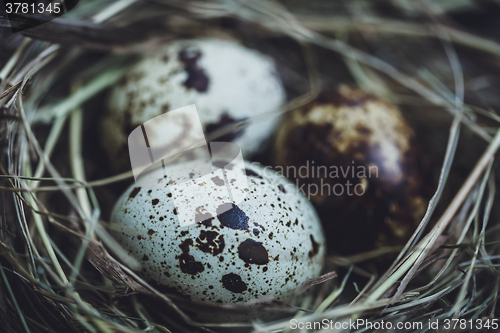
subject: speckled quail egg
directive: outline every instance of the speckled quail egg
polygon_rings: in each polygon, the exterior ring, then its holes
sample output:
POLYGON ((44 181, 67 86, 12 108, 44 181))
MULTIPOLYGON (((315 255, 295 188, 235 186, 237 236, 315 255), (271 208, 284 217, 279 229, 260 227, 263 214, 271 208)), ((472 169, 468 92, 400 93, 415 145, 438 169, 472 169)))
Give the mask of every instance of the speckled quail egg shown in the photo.
POLYGON ((196 166, 197 161, 189 161, 158 169, 145 175, 141 182, 142 187, 130 186, 118 200, 113 210, 111 219, 115 237, 131 255, 141 262, 140 274, 148 280, 177 292, 200 304, 233 304, 272 296, 283 301, 291 291, 303 282, 320 274, 326 249, 324 233, 314 208, 292 183, 272 170, 245 161, 239 175, 246 178, 246 189, 235 186, 234 172, 227 177, 202 176, 196 166), (192 223, 179 224, 176 218, 179 206, 188 203, 192 206, 194 201, 197 208, 192 210, 192 223), (227 199, 228 186, 234 191, 246 192, 247 196, 236 205, 227 199), (178 184, 178 180, 183 179, 187 173, 192 180, 192 185, 201 188, 196 193, 189 188, 178 184), (207 203, 217 208, 217 213, 210 214, 207 203), (179 185, 175 195, 170 191, 172 185, 179 185), (166 178, 165 186, 160 188, 156 185, 166 178))
MULTIPOLYGON (((247 125, 217 138, 217 141, 234 142, 240 146, 245 157, 249 157, 263 147, 264 142, 270 135, 279 119, 275 116, 256 117, 276 110, 285 100, 285 92, 274 63, 271 58, 236 42, 208 38, 202 39, 172 41, 152 54, 149 54, 131 68, 129 73, 111 91, 107 110, 101 120, 100 132, 104 148, 109 156, 109 163, 114 171, 123 171, 130 167, 127 145, 127 138, 131 131, 145 122, 166 112, 190 105, 195 103, 206 136, 238 121, 249 120, 247 125)), ((163 131, 165 145, 182 140, 182 136, 163 131)))
POLYGON ((345 86, 326 90, 314 101, 285 115, 278 131, 274 147, 274 160, 276 167, 281 169, 283 174, 294 181, 316 206, 323 222, 329 245, 342 254, 349 254, 369 250, 375 247, 404 244, 414 231, 425 211, 426 197, 423 186, 425 170, 423 157, 417 146, 415 131, 396 106, 356 88, 345 86))

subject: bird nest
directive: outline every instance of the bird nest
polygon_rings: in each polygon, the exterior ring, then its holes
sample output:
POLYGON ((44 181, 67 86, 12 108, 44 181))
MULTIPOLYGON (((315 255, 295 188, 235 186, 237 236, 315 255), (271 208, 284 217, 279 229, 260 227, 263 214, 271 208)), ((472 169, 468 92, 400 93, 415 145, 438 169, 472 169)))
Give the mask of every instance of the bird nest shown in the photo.
POLYGON ((1 143, 0 186, 0 321, 4 332, 195 332, 242 331, 265 332, 318 331, 329 328, 345 331, 387 330, 425 332, 448 327, 452 330, 479 331, 496 328, 500 254, 495 153, 500 145, 497 84, 500 49, 497 32, 500 9, 496 3, 473 4, 465 1, 343 1, 337 2, 252 0, 246 1, 84 0, 63 17, 14 34, 9 27, 24 29, 41 18, 21 14, 10 20, 0 11, 0 137, 1 143), (263 311, 280 314, 282 319, 270 321, 202 323, 192 317, 197 307, 172 293, 158 291, 131 270, 128 255, 109 235, 107 225, 114 202, 132 180, 132 173, 112 174, 95 132, 108 87, 115 85, 142 53, 174 39, 206 36, 236 39, 276 59, 289 99, 273 116, 299 107, 313 100, 324 86, 348 83, 398 105, 414 125, 431 165, 431 180, 427 181, 433 192, 419 226, 405 247, 381 248, 349 256, 327 255, 324 274, 299 286, 289 300, 264 299, 237 306, 213 306, 213 311, 263 311))

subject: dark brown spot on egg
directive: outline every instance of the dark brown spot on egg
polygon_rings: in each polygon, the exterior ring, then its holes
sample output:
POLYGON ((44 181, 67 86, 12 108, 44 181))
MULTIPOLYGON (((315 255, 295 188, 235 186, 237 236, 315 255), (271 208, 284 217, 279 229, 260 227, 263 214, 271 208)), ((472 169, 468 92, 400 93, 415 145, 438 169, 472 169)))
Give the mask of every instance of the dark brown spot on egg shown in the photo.
POLYGON ((158 204, 159 203, 159 199, 153 199, 152 202, 153 207, 154 206, 158 204))
POLYGON ((150 236, 154 234, 156 232, 152 229, 149 229, 148 231, 148 235, 150 235, 150 236))
POLYGON ((189 252, 191 248, 189 247, 193 245, 193 241, 190 237, 182 242, 179 246, 182 250, 182 254, 175 257, 179 260, 179 267, 183 273, 194 275, 204 271, 204 267, 202 263, 195 260, 195 259, 189 252))
POLYGON ((161 108, 161 112, 164 113, 169 112, 170 110, 170 105, 168 104, 164 104, 166 105, 162 105, 161 108))
POLYGON ((133 82, 135 82, 139 81, 145 77, 146 75, 147 74, 143 71, 141 71, 135 70, 129 74, 128 79, 133 82))
POLYGON ((140 191, 141 189, 141 187, 136 187, 130 192, 129 197, 129 199, 131 199, 135 198, 140 191))
POLYGON ((371 134, 371 130, 368 128, 364 126, 360 125, 359 124, 356 128, 358 132, 362 135, 369 135, 371 134))
POLYGON ((144 261, 148 261, 149 259, 149 257, 145 255, 144 254, 141 260, 144 261))
POLYGON ((220 205, 217 209, 217 217, 221 223, 222 226, 234 229, 244 230, 248 229, 248 222, 249 218, 238 206, 231 203, 225 203, 220 205))
POLYGON ((262 244, 262 242, 257 242, 251 239, 247 239, 238 246, 238 254, 240 259, 247 263, 252 264, 263 265, 269 263, 268 252, 262 244))
POLYGON ((196 245, 200 250, 206 253, 210 253, 215 256, 219 254, 224 250, 225 244, 223 235, 219 235, 216 231, 211 231, 201 230, 199 236, 196 240, 197 244, 196 245))
POLYGON ((257 174, 257 173, 250 169, 245 168, 245 172, 246 176, 255 177, 262 179, 263 179, 263 177, 257 174))
POLYGON ((215 185, 220 186, 224 186, 225 184, 224 180, 217 176, 210 179, 214 182, 215 185))
POLYGON ((263 230, 261 231, 265 231, 265 230, 264 226, 261 225, 255 222, 254 223, 253 222, 254 226, 259 227, 263 230))
POLYGON ((224 275, 221 280, 222 284, 223 284, 224 288, 234 293, 241 293, 247 290, 247 285, 246 283, 242 281, 241 277, 238 275, 233 273, 229 273, 229 274, 224 275))
POLYGON ((190 89, 194 89, 200 92, 206 92, 208 88, 209 83, 209 79, 204 70, 198 66, 197 62, 202 55, 200 51, 196 49, 187 47, 179 52, 179 60, 184 64, 184 68, 188 75, 188 77, 184 83, 183 83, 186 88, 190 89))
POLYGON ((318 254, 319 248, 319 243, 317 243, 312 235, 310 235, 310 239, 312 243, 312 248, 310 252, 309 250, 309 257, 311 258, 318 254))
POLYGON ((195 223, 200 223, 208 227, 212 226, 212 221, 214 218, 210 213, 206 212, 206 209, 202 206, 200 206, 196 208, 195 215, 195 223))
MULTIPOLYGON (((211 123, 206 126, 206 130, 207 134, 211 133, 228 126, 234 124, 237 120, 228 115, 227 112, 224 112, 219 119, 218 122, 211 123)), ((232 142, 243 133, 244 128, 238 128, 229 133, 225 134, 216 138, 223 142, 232 142)), ((241 121, 247 118, 243 118, 238 120, 241 121)))

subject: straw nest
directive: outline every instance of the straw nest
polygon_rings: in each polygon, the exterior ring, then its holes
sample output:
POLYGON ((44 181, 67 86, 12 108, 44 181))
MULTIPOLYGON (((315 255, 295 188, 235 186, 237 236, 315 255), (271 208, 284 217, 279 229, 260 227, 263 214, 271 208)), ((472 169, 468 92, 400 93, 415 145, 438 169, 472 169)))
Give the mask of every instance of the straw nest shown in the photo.
MULTIPOLYGON (((339 324, 364 318, 373 324, 390 323, 423 323, 403 331, 434 331, 428 322, 451 320, 459 320, 454 330, 481 331, 494 327, 493 318, 499 317, 498 300, 500 254, 495 153, 499 146, 500 99, 495 90, 499 80, 498 6, 495 2, 439 1, 345 1, 341 2, 252 0, 244 1, 93 0, 83 1, 65 16, 21 33, 11 34, 5 14, 0 13, 0 253, 0 321, 3 332, 205 332, 222 331, 289 332, 295 329, 291 322, 312 323, 327 319, 339 324), (432 166, 432 192, 425 216, 407 245, 401 248, 383 248, 347 257, 329 254, 324 275, 302 285, 295 293, 309 292, 289 303, 268 299, 258 301, 259 309, 283 314, 286 318, 272 322, 200 324, 189 316, 197 308, 175 295, 161 293, 134 273, 127 255, 108 234, 107 221, 114 201, 132 180, 131 173, 115 175, 108 169, 95 131, 108 88, 117 82, 142 52, 174 39, 202 36, 233 37, 275 58, 289 95, 288 102, 274 113, 285 113, 314 99, 323 86, 342 83, 356 84, 367 91, 398 104, 416 127, 432 166), (390 253, 391 261, 383 260, 390 253)), ((22 27, 36 18, 20 15, 11 24, 22 27)), ((227 311, 247 311, 247 304, 234 308, 219 306, 227 311)), ((338 331, 364 331, 362 326, 338 331)))

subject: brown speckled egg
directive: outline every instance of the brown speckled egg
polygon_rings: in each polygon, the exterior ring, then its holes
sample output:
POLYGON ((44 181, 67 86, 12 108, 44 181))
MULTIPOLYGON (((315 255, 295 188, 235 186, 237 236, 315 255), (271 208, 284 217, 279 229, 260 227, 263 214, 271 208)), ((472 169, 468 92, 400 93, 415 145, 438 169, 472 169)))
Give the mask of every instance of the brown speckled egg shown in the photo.
MULTIPOLYGON (((273 61, 271 58, 236 42, 209 38, 171 41, 155 52, 148 54, 132 67, 122 80, 112 90, 109 97, 108 108, 101 120, 100 129, 103 146, 109 157, 109 164, 114 171, 123 171, 130 167, 127 142, 130 132, 145 122, 166 112, 195 104, 205 134, 209 135, 226 126, 274 111, 285 101, 285 92, 273 61)), ((239 145, 245 158, 259 151, 271 134, 279 119, 274 115, 248 122, 245 127, 237 129, 218 138, 217 141, 233 142, 239 145)), ((161 140, 167 146, 184 139, 186 133, 160 132, 161 140)))
POLYGON ((323 222, 329 244, 337 251, 343 254, 357 253, 381 246, 404 244, 414 231, 425 211, 426 203, 422 184, 423 174, 422 159, 416 145, 415 132, 396 106, 356 88, 341 86, 336 89, 326 90, 314 101, 285 115, 277 134, 274 150, 275 165, 281 168, 283 174, 293 180, 317 207, 323 222))
POLYGON ((247 178, 247 188, 232 188, 233 191, 242 191, 247 193, 246 199, 234 205, 226 200, 227 185, 232 186, 231 176, 223 179, 217 176, 202 182, 195 166, 196 161, 191 161, 156 170, 146 175, 139 188, 134 184, 127 189, 115 205, 111 219, 115 227, 115 237, 129 253, 140 261, 142 267, 139 274, 158 285, 174 289, 179 293, 200 304, 233 304, 273 296, 282 301, 291 291, 303 282, 320 274, 326 245, 323 231, 316 213, 310 202, 286 179, 271 170, 247 163, 239 172, 247 178), (168 184, 176 184, 179 179, 184 179, 187 173, 199 187, 195 194, 188 189, 178 194, 174 202, 169 186, 153 189, 164 177, 168 177, 168 184), (199 208, 193 209, 191 225, 180 225, 176 219, 178 204, 199 202, 199 208), (208 202, 214 203, 218 214, 211 214, 205 209, 208 202), (228 210, 218 210, 228 205, 232 207, 228 210))

